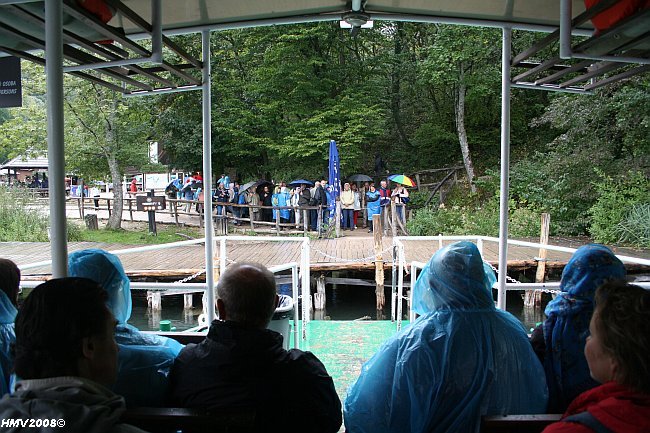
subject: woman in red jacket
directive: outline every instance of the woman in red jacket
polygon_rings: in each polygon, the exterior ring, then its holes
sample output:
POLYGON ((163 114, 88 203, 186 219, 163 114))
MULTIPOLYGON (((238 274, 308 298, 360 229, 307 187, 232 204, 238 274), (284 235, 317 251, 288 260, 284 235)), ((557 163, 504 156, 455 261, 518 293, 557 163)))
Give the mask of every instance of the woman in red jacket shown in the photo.
POLYGON ((581 394, 570 404, 561 421, 545 428, 544 433, 590 433, 594 432, 633 433, 650 432, 650 426, 650 346, 650 292, 637 286, 620 282, 607 282, 596 291, 596 307, 590 323, 590 336, 587 340, 584 350, 592 378, 603 384, 581 394))

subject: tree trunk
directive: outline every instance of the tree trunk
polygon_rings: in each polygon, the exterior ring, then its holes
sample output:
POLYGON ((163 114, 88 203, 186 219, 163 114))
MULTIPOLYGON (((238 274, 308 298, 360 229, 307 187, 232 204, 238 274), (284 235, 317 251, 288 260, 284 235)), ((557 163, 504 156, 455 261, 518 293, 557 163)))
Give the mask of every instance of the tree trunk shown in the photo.
POLYGON ((121 229, 121 224, 123 209, 123 189, 122 178, 115 155, 110 155, 108 158, 108 163, 113 185, 114 198, 113 203, 113 210, 107 222, 107 228, 112 229, 121 229))
POLYGON ((476 193, 476 188, 473 182, 475 175, 470 153, 468 141, 464 121, 465 98, 466 90, 466 86, 464 80, 464 68, 461 63, 460 70, 460 79, 458 85, 455 109, 456 121, 456 126, 464 164, 472 193, 476 193))
POLYGON ((123 198, 122 177, 120 172, 116 155, 114 149, 117 148, 114 128, 118 102, 117 98, 114 96, 113 105, 113 109, 108 115, 110 120, 107 120, 106 137, 106 148, 109 149, 106 156, 112 180, 114 197, 113 204, 113 211, 110 215, 107 224, 107 228, 112 229, 120 229, 121 225, 123 206, 123 198))
POLYGON ((394 62, 391 77, 391 112, 397 131, 402 143, 406 147, 410 147, 411 144, 404 129, 401 117, 400 109, 401 103, 401 85, 402 53, 403 49, 402 46, 403 28, 400 23, 396 23, 396 30, 394 36, 394 62))

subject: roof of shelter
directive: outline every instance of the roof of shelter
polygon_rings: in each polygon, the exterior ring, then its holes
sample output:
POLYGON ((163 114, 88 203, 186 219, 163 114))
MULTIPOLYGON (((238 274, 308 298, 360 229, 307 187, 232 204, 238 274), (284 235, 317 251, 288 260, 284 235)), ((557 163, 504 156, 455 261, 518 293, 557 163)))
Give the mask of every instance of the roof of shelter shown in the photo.
POLYGON ((0 165, 0 169, 7 169, 11 168, 16 169, 48 169, 48 160, 46 156, 41 156, 30 158, 23 156, 18 157, 14 158, 4 164, 0 165))
MULTIPOLYGON (((513 58, 513 85, 521 87, 579 92, 585 92, 614 81, 650 70, 650 33, 647 29, 650 18, 650 7, 606 30, 592 35, 594 28, 590 19, 616 4, 618 0, 602 0, 586 11, 583 0, 262 0, 108 0, 82 3, 75 0, 63 0, 64 71, 127 94, 191 90, 200 86, 202 62, 172 40, 168 36, 211 30, 218 30, 284 24, 344 20, 356 27, 367 20, 431 22, 549 31, 549 36, 513 58), (538 53, 558 43, 563 53, 540 59, 538 53), (572 46, 571 33, 593 36, 572 46), (559 30, 563 20, 561 10, 567 11, 563 33, 559 30), (138 41, 151 38, 151 47, 138 41), (571 64, 566 59, 582 59, 571 64), (636 62, 643 66, 627 67, 636 62), (566 50, 567 44, 573 51, 566 50)), ((0 55, 6 53, 43 64, 44 60, 40 53, 45 48, 44 23, 44 1, 0 0, 0 55)))

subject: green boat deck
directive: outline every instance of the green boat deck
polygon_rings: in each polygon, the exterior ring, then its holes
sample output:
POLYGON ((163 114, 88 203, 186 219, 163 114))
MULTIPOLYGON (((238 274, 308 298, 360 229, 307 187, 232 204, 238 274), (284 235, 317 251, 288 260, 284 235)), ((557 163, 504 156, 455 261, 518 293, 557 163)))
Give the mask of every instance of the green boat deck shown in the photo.
MULTIPOLYGON (((301 343, 301 349, 313 352, 324 364, 328 372, 332 376, 336 390, 343 404, 349 387, 358 378, 362 366, 377 350, 383 342, 396 333, 396 323, 389 320, 373 321, 343 321, 313 320, 307 324, 307 340, 301 343)), ((409 322, 403 322, 403 326, 407 326, 409 322)))

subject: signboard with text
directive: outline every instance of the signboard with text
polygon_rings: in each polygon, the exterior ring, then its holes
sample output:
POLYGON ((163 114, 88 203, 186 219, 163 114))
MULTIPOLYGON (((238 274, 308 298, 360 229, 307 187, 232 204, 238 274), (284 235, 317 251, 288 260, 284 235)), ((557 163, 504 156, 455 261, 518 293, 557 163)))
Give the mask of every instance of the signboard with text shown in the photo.
POLYGON ((22 98, 21 75, 20 59, 16 57, 0 57, 0 108, 13 107, 18 107, 22 106, 22 98))
POLYGON ((136 198, 136 209, 139 211, 149 211, 164 210, 166 207, 166 201, 164 196, 152 196, 154 197, 139 195, 136 198))

